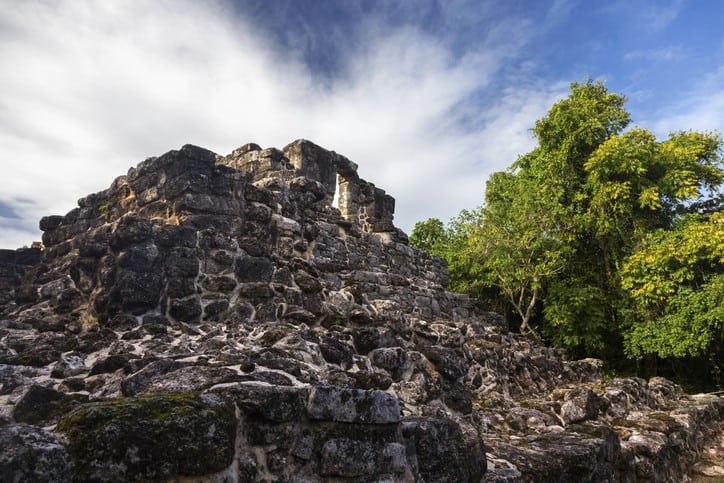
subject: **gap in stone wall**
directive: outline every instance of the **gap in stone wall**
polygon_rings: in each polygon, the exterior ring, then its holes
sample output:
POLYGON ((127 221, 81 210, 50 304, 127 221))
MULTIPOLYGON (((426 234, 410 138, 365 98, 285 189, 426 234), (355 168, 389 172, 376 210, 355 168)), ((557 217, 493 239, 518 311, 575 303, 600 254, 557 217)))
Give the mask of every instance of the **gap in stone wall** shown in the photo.
POLYGON ((339 174, 336 175, 335 191, 332 202, 332 206, 335 208, 339 209, 340 208, 339 203, 340 191, 341 191, 340 187, 340 183, 341 179, 339 174))

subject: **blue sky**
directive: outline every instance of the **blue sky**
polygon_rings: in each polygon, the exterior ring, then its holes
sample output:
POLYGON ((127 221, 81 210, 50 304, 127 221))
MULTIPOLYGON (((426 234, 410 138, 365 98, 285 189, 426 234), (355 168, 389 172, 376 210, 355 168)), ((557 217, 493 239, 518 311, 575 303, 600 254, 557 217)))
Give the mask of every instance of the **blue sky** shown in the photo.
POLYGON ((415 222, 434 216, 445 220, 480 203, 488 174, 504 168, 535 145, 530 129, 555 101, 565 96, 570 82, 603 79, 610 90, 626 95, 634 124, 650 129, 661 139, 673 130, 724 130, 724 1, 654 1, 532 0, 487 1, 255 0, 244 1, 140 0, 82 0, 32 1, 0 0, 0 248, 15 248, 39 239, 38 218, 47 214, 63 214, 74 207, 78 198, 108 187, 114 178, 144 159, 191 142, 223 155, 248 142, 280 148, 297 138, 307 138, 358 162, 360 175, 397 198, 395 223, 409 233, 415 222))

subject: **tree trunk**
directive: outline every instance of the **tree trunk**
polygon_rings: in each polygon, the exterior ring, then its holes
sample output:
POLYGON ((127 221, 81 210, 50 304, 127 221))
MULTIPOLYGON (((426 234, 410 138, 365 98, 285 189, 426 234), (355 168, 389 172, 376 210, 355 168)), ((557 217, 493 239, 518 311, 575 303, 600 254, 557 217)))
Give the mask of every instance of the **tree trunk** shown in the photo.
MULTIPOLYGON (((520 327, 520 334, 528 336, 533 336, 535 339, 540 340, 540 338, 533 328, 529 324, 530 319, 532 316, 535 305, 538 299, 538 289, 534 290, 530 301, 524 313, 520 308, 520 304, 518 307, 518 311, 522 318, 522 321, 520 327)), ((520 302, 522 303, 522 299, 520 302)))

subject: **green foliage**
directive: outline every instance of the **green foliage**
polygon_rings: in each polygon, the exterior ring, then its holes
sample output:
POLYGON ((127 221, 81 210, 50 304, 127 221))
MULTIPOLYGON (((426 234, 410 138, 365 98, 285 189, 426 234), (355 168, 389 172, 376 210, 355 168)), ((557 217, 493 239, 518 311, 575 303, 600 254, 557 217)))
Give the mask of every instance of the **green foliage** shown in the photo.
MULTIPOLYGON (((652 133, 640 127, 623 132, 631 117, 623 108, 625 98, 608 92, 602 84, 595 82, 571 85, 571 95, 553 106, 549 114, 535 125, 540 147, 514 163, 514 177, 534 180, 527 194, 504 187, 505 195, 517 200, 528 198, 533 191, 539 201, 533 210, 553 221, 552 225, 540 227, 537 237, 557 240, 561 245, 563 267, 543 277, 541 281, 544 296, 543 324, 546 333, 558 344, 590 354, 603 354, 627 322, 622 316, 626 298, 619 279, 619 268, 634 251, 639 240, 652 230, 670 228, 687 203, 699 198, 706 189, 715 189, 724 179, 720 156, 721 138, 715 134, 690 132, 676 133, 659 143, 652 133)), ((521 222, 514 211, 504 216, 514 229, 510 236, 529 238, 529 222, 521 222)), ((494 198, 487 197, 487 205, 504 197, 494 185, 494 198)), ((529 270, 530 279, 540 278, 539 274, 529 270)))
POLYGON ((713 352, 721 354, 724 338, 724 212, 718 212, 706 218, 691 215, 681 220, 673 230, 660 230, 645 237, 640 248, 627 260, 621 271, 622 287, 627 290, 631 300, 630 308, 626 313, 630 325, 625 340, 627 353, 633 357, 640 358, 647 354, 655 354, 661 357, 674 357, 695 356, 713 352))
POLYGON ((572 349, 583 348, 582 354, 604 350, 606 332, 609 322, 605 308, 605 293, 601 288, 583 283, 578 280, 563 280, 559 279, 551 282, 548 295, 543 313, 546 321, 545 333, 556 345, 572 349))
POLYGON ((485 299, 489 285, 485 277, 485 272, 474 252, 475 236, 482 221, 482 212, 479 208, 472 211, 464 210, 455 218, 450 221, 447 229, 446 248, 444 256, 448 263, 448 268, 450 272, 450 286, 452 290, 469 294, 476 298, 485 299))
POLYGON ((447 235, 442 221, 436 218, 430 218, 428 220, 416 223, 409 238, 410 244, 436 255, 444 256, 447 235))
POLYGON ((646 129, 635 127, 627 130, 631 115, 624 109, 625 97, 609 92, 601 82, 572 83, 570 95, 556 104, 533 128, 539 146, 513 163, 508 170, 492 174, 486 185, 485 205, 472 212, 464 212, 443 230, 440 220, 428 220, 415 239, 449 261, 452 288, 477 296, 494 291, 508 302, 521 321, 521 332, 540 333, 577 354, 621 358, 626 355, 636 358, 651 353, 661 357, 709 356, 717 340, 721 345, 722 301, 721 248, 713 231, 722 232, 720 220, 721 196, 716 194, 724 182, 720 134, 702 132, 677 132, 660 142, 646 129), (689 212, 712 214, 708 221, 683 216, 689 212))
POLYGON ((108 221, 110 217, 110 211, 111 207, 109 203, 104 203, 100 205, 99 204, 98 209, 101 214, 101 215, 105 221, 108 221))
POLYGON ((565 269, 569 249, 556 234, 565 221, 558 210, 550 209, 548 188, 522 171, 517 173, 510 171, 493 174, 487 183, 486 204, 482 211, 482 225, 474 231, 470 241, 474 260, 482 267, 482 279, 490 285, 494 285, 509 302, 521 320, 520 329, 522 333, 537 335, 529 323, 541 298, 544 281, 565 269))
POLYGON ((432 218, 425 221, 416 223, 409 238, 410 244, 423 249, 446 260, 450 274, 450 288, 455 291, 480 295, 485 286, 479 265, 473 260, 473 253, 470 248, 471 238, 473 231, 478 229, 481 220, 479 211, 462 210, 459 216, 450 221, 446 228, 439 219, 432 218))

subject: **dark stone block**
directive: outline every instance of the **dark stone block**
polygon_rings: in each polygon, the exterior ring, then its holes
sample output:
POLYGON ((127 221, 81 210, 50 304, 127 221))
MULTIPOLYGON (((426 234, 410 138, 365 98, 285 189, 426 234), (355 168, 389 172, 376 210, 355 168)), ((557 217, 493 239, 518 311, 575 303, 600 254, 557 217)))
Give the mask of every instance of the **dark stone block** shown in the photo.
POLYGON ((33 303, 39 300, 39 286, 34 284, 26 284, 16 288, 14 292, 14 296, 16 303, 21 304, 26 304, 33 303))
POLYGON ((83 302, 83 295, 77 288, 72 288, 63 291, 59 294, 51 301, 51 305, 57 314, 66 314, 75 310, 83 302))
POLYGON ((351 367, 353 359, 351 350, 347 345, 332 337, 324 335, 321 339, 319 346, 321 352, 325 360, 330 363, 339 364, 345 368, 351 367))
POLYGON ((312 294, 320 292, 322 289, 322 285, 319 280, 311 275, 307 271, 300 270, 294 273, 294 280, 298 287, 305 293, 312 294))
POLYGON ((478 438, 466 438, 456 422, 449 419, 421 418, 410 418, 403 421, 403 436, 415 450, 416 464, 420 478, 424 481, 447 482, 480 481, 486 471, 486 460, 483 445, 478 438))
POLYGON ((166 274, 169 278, 190 277, 197 277, 199 269, 199 262, 196 250, 191 248, 175 248, 170 250, 164 261, 166 274))
POLYGON ((120 310, 134 314, 141 314, 146 311, 154 309, 158 304, 162 288, 162 274, 155 272, 138 272, 126 270, 122 270, 117 273, 115 284, 111 288, 108 295, 108 312, 114 312, 120 310))
POLYGON ((190 394, 176 394, 87 404, 78 408, 58 424, 57 430, 67 436, 70 443, 69 449, 74 461, 74 478, 80 481, 134 481, 165 480, 187 476, 201 476, 220 471, 229 466, 233 459, 237 424, 232 406, 211 396, 198 396, 190 394))
POLYGON ((190 144, 186 144, 180 149, 179 153, 191 159, 201 161, 205 166, 213 167, 218 157, 216 153, 201 147, 194 145, 190 144))
POLYGON ((419 350, 431 361, 442 375, 452 380, 458 379, 464 376, 467 372, 468 368, 468 364, 458 351, 440 346, 432 346, 422 345, 419 350))
POLYGON ((449 408, 466 415, 472 413, 472 401, 470 395, 463 384, 459 381, 456 381, 443 390, 443 401, 449 408))
POLYGON ((62 440, 55 435, 42 429, 24 424, 13 424, 5 426, 0 425, 0 481, 7 482, 50 482, 65 483, 71 481, 71 459, 62 440))
POLYGON ((164 315, 158 314, 149 314, 143 316, 142 321, 143 325, 146 326, 152 325, 157 326, 168 326, 170 323, 168 319, 164 315))
POLYGON ((339 422, 373 424, 380 424, 397 423, 400 419, 400 410, 397 398, 382 391, 368 391, 321 386, 313 388, 307 403, 307 411, 310 418, 339 422))
MULTIPOLYGON (((239 286, 239 294, 240 296, 255 302, 266 300, 274 296, 274 290, 270 287, 269 283, 244 283, 239 286)), ((276 306, 270 306, 269 319, 272 320, 276 317, 276 306)), ((257 309, 257 320, 267 320, 262 317, 257 309)))
POLYGON ((59 389, 64 392, 76 392, 83 391, 87 390, 87 386, 85 380, 80 377, 75 378, 67 378, 63 380, 59 386, 59 389))
POLYGON ((118 340, 118 336, 112 329, 103 327, 100 331, 88 332, 82 335, 77 338, 77 350, 82 353, 85 354, 101 350, 110 346, 114 341, 118 340))
POLYGON ((204 320, 219 320, 219 316, 225 313, 229 310, 230 305, 228 300, 217 300, 207 304, 204 308, 204 320))
POLYGON ((129 366, 131 375, 121 382, 121 387, 122 393, 126 396, 135 396, 145 388, 153 379, 177 370, 185 366, 183 364, 172 359, 163 358, 158 360, 146 359, 137 359, 129 362, 129 366))
POLYGON ((237 283, 233 277, 227 276, 219 276, 209 275, 203 277, 200 282, 201 287, 210 292, 229 293, 233 291, 236 287, 237 283))
POLYGON ((32 385, 14 406, 13 411, 13 418, 18 422, 26 423, 41 426, 55 423, 64 415, 69 412, 72 408, 87 400, 87 396, 81 395, 67 395, 50 388, 37 385, 32 385))
POLYGON ((175 299, 171 300, 168 313, 172 317, 177 320, 187 322, 198 322, 202 312, 200 302, 195 298, 181 300, 175 299))
POLYGON ((117 370, 126 368, 130 357, 125 354, 118 354, 116 355, 111 355, 105 358, 98 360, 92 367, 90 371, 90 376, 99 374, 115 372, 117 370))
POLYGON ((403 373, 407 366, 407 360, 408 360, 406 351, 399 347, 395 347, 391 348, 381 348, 373 350, 370 355, 370 359, 374 365, 388 371, 393 380, 398 381, 401 379, 403 373))
POLYGON ((196 294, 195 278, 184 277, 186 278, 170 278, 167 283, 167 290, 166 295, 171 298, 182 298, 196 294))
POLYGON ((130 270, 137 272, 145 272, 158 270, 160 261, 160 253, 156 245, 150 243, 146 243, 130 247, 119 254, 117 261, 118 266, 130 270))
POLYGON ((168 247, 193 248, 197 245, 197 240, 196 231, 191 228, 175 225, 163 225, 154 227, 154 239, 159 246, 168 247))
POLYGON ((45 345, 41 345, 37 347, 30 348, 16 355, 4 355, 0 354, 0 364, 16 365, 20 365, 36 367, 43 367, 57 360, 61 356, 61 351, 52 347, 45 345))
POLYGON ((262 418, 269 421, 277 422, 298 421, 304 415, 306 399, 309 391, 305 388, 273 386, 245 383, 215 389, 214 391, 233 401, 247 415, 262 418))
POLYGON ((355 380, 355 388, 366 390, 387 390, 392 385, 393 381, 389 376, 378 372, 373 372, 362 371, 358 372, 347 372, 347 375, 355 380))
POLYGON ((39 229, 42 231, 46 231, 53 230, 59 227, 63 220, 63 216, 57 215, 50 216, 46 216, 41 218, 39 224, 39 229))
POLYGON ((142 218, 134 214, 129 214, 120 219, 110 241, 113 249, 119 251, 131 245, 140 243, 151 239, 152 235, 153 224, 150 220, 142 218))
POLYGON ((238 282, 270 282, 273 271, 273 266, 271 260, 265 257, 246 257, 238 259, 237 258, 235 272, 238 282))
POLYGON ((354 343, 358 353, 364 355, 381 346, 381 337, 379 331, 376 327, 364 327, 357 330, 353 333, 354 343))

